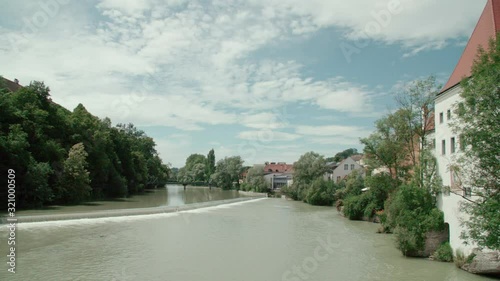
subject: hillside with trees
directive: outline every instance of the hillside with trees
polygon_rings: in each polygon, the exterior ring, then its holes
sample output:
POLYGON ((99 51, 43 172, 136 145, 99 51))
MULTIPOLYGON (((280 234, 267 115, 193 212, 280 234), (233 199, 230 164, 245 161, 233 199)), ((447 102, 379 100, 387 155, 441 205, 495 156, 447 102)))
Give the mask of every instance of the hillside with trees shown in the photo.
MULTIPOLYGON (((164 185, 168 178, 169 172, 168 166, 163 164, 155 148, 155 142, 142 131, 138 129, 132 124, 119 124, 113 127, 110 118, 101 119, 89 113, 81 103, 72 112, 50 100, 50 89, 41 82, 35 82, 14 92, 9 91, 4 84, 4 79, 0 77, 0 151, 0 168, 2 177, 6 178, 7 169, 15 170, 17 208, 26 208, 41 207, 48 204, 72 204, 97 199, 123 197, 142 192, 147 188, 153 188, 164 185)), ((6 189, 2 189, 2 198, 6 197, 6 189)))

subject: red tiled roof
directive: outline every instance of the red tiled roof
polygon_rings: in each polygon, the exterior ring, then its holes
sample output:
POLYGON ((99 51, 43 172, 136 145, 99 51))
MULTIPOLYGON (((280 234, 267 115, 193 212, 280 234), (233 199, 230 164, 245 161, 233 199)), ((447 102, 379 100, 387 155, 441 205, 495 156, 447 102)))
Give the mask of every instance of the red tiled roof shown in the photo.
POLYGON ((289 164, 281 163, 275 163, 273 164, 269 164, 264 167, 264 172, 283 173, 287 172, 288 173, 292 173, 293 171, 293 165, 289 164))
POLYGON ((495 37, 500 30, 500 0, 488 0, 488 1, 478 22, 468 42, 462 55, 448 81, 439 93, 442 93, 461 82, 462 79, 471 75, 471 71, 477 52, 479 45, 486 49, 488 48, 490 38, 495 37))

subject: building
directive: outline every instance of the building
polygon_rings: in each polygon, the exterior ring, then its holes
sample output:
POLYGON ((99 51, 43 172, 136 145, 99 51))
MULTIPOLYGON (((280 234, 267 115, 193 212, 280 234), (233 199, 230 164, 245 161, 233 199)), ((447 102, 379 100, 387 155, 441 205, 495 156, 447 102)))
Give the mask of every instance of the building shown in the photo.
POLYGON ((450 186, 450 193, 445 192, 441 194, 438 199, 438 206, 444 213, 445 222, 449 224, 450 234, 450 245, 455 250, 460 249, 467 255, 474 247, 474 245, 464 245, 460 235, 463 229, 460 224, 460 219, 467 219, 465 214, 460 209, 460 202, 465 200, 462 196, 468 197, 471 195, 461 185, 456 174, 450 170, 450 166, 454 163, 461 150, 461 143, 460 136, 453 132, 450 123, 454 118, 453 114, 454 106, 460 99, 461 88, 460 83, 463 78, 471 76, 471 71, 477 52, 479 46, 487 49, 490 38, 494 38, 500 30, 500 0, 488 0, 481 16, 455 68, 444 87, 435 98, 435 131, 434 135, 435 139, 435 153, 438 164, 439 173, 442 179, 444 186, 450 186))
POLYGON ((293 181, 293 164, 287 164, 284 162, 269 162, 271 163, 266 162, 263 168, 264 172, 264 178, 269 184, 272 189, 279 189, 284 186, 289 186, 293 181))
POLYGON ((293 181, 293 175, 290 173, 271 173, 266 175, 265 174, 264 178, 270 185, 271 189, 279 189, 285 186, 290 186, 293 181))
POLYGON ((331 166, 333 169, 330 174, 328 172, 326 176, 328 180, 336 181, 335 182, 337 183, 343 180, 350 174, 354 171, 360 171, 364 177, 365 173, 365 169, 364 166, 360 165, 359 162, 362 158, 360 156, 358 161, 355 161, 352 156, 350 156, 335 165, 331 166))

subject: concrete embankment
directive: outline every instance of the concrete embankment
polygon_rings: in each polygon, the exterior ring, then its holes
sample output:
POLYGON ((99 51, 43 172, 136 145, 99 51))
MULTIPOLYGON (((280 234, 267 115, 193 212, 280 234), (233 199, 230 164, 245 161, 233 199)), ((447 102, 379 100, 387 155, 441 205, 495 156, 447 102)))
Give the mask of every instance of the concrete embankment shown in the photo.
MULTIPOLYGON (((48 221, 74 220, 81 219, 90 219, 112 217, 132 216, 147 215, 178 212, 217 206, 254 200, 262 199, 264 196, 255 196, 251 197, 243 197, 231 199, 196 203, 178 206, 166 206, 147 208, 137 208, 125 209, 107 210, 88 212, 84 212, 61 214, 31 215, 29 216, 16 216, 16 223, 43 222, 48 221)), ((5 216, 1 218, 1 224, 8 224, 7 217, 5 216)))

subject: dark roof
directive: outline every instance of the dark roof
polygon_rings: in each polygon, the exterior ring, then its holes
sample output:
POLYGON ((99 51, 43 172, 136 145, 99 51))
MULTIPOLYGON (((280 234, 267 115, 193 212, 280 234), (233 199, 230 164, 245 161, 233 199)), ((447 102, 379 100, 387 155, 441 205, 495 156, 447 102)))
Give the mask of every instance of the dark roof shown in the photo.
POLYGON ((478 47, 481 46, 486 50, 488 47, 490 38, 495 38, 496 34, 500 31, 500 0, 488 0, 488 1, 478 22, 468 42, 462 55, 448 81, 440 92, 440 94, 460 83, 463 78, 470 77, 473 64, 477 54, 478 47))
MULTIPOLYGON (((15 92, 21 88, 23 87, 17 82, 17 83, 13 81, 6 79, 2 77, 3 82, 6 86, 7 89, 11 92, 15 92)), ((15 79, 16 81, 18 80, 16 79, 15 79)))

